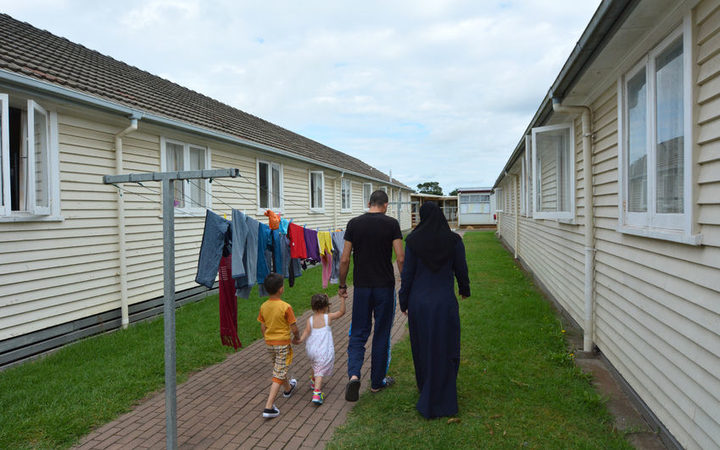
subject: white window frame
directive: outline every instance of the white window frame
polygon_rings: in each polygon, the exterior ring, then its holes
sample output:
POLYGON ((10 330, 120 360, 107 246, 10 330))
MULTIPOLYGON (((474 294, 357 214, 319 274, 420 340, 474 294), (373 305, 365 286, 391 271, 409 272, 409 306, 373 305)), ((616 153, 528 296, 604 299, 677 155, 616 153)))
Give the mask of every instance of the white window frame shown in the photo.
POLYGON ((496 201, 496 209, 495 213, 502 213, 504 212, 503 208, 504 208, 505 201, 504 196, 504 191, 502 187, 499 187, 494 190, 496 201))
MULTIPOLYGON (((202 180, 203 184, 200 189, 204 199, 205 205, 201 207, 195 207, 187 206, 190 198, 189 191, 186 187, 190 184, 190 180, 180 181, 176 180, 175 183, 181 182, 184 183, 183 187, 184 207, 174 207, 175 216, 188 216, 193 217, 204 216, 207 209, 212 209, 212 204, 211 185, 208 180, 202 180)), ((167 143, 183 146, 183 171, 189 170, 190 162, 190 148, 202 149, 205 153, 205 169, 211 169, 211 151, 209 147, 185 142, 161 136, 161 171, 165 172, 169 170, 167 163, 167 152, 166 147, 167 143)), ((192 180, 193 183, 198 183, 199 180, 192 180)))
POLYGON ((520 204, 520 212, 519 210, 520 215, 526 215, 526 186, 525 182, 526 176, 526 165, 525 158, 521 158, 521 172, 519 182, 519 193, 518 193, 520 204))
POLYGON ((31 221, 61 221, 60 206, 57 112, 49 111, 32 99, 27 100, 27 110, 23 112, 22 117, 23 122, 22 127, 21 145, 25 150, 27 160, 25 178, 25 192, 27 209, 12 211, 10 175, 9 112, 10 107, 8 94, 2 93, 0 97, 1 130, 0 149, 0 170, 2 170, 2 182, 0 188, 0 222, 31 221), (47 172, 44 182, 48 202, 46 206, 37 206, 36 201, 36 194, 35 185, 36 179, 35 168, 36 164, 34 146, 35 142, 34 129, 35 112, 45 115, 45 130, 46 146, 44 154, 44 162, 47 172))
POLYGON ((348 178, 341 178, 341 212, 352 212, 352 181, 348 178))
POLYGON ((532 218, 533 214, 532 202, 533 200, 532 177, 533 172, 532 169, 532 138, 530 134, 525 137, 524 173, 523 175, 524 185, 523 194, 525 202, 525 215, 532 218))
POLYGON ((259 214, 263 214, 267 209, 269 209, 275 212, 282 212, 284 208, 284 181, 284 171, 283 164, 261 159, 257 159, 256 162, 256 184, 257 206, 259 214), (267 164, 268 194, 268 204, 266 208, 261 205, 261 191, 262 187, 260 185, 260 164, 267 164), (272 177, 273 169, 277 170, 279 174, 279 205, 274 204, 273 199, 274 195, 272 177))
POLYGON ((701 242, 701 236, 691 234, 694 217, 693 190, 693 141, 693 87, 695 80, 693 76, 693 49, 692 22, 690 14, 686 14, 683 19, 683 23, 648 52, 637 64, 620 76, 617 82, 618 102, 618 130, 619 208, 618 232, 697 245, 701 242), (683 46, 683 180, 683 213, 665 214, 656 212, 656 159, 657 155, 656 140, 656 117, 655 104, 657 96, 656 87, 655 58, 682 36, 683 46), (628 146, 626 134, 628 130, 626 108, 627 104, 626 81, 644 68, 646 72, 647 106, 647 184, 647 212, 628 212, 629 179, 627 159, 628 146))
MULTIPOLYGON (((575 168, 576 151, 574 137, 574 123, 568 123, 532 128, 532 140, 533 200, 533 218, 538 219, 571 220, 575 219, 575 181, 576 177, 575 168), (537 157, 537 134, 563 129, 569 129, 568 158, 568 181, 569 204, 568 211, 555 211, 551 212, 538 210, 537 193, 542 181, 538 176, 537 157)), ((558 161, 562 155, 558 154, 556 161, 558 161)), ((560 180, 559 174, 555 176, 560 180)))
POLYGON ((381 186, 377 189, 384 191, 387 195, 388 192, 388 190, 387 186, 381 186))
POLYGON ((324 196, 324 171, 309 171, 308 178, 309 205, 311 212, 320 213, 325 213, 324 196), (320 190, 321 196, 320 201, 320 205, 313 206, 313 200, 312 179, 313 175, 320 175, 320 190))
POLYGON ((372 194, 372 183, 363 183, 363 210, 368 212, 369 208, 368 204, 369 206, 370 197, 372 194), (369 188, 366 193, 366 187, 370 187, 369 188), (367 197, 366 195, 367 192, 367 197))

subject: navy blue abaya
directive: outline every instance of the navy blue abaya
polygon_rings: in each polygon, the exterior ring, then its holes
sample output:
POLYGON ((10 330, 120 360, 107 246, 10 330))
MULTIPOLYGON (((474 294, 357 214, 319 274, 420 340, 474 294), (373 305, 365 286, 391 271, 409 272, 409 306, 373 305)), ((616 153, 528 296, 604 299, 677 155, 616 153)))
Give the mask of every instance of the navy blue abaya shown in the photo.
POLYGON ((411 248, 406 248, 405 258, 399 295, 401 311, 408 311, 409 331, 417 385, 420 395, 417 405, 418 410, 425 418, 431 418, 455 415, 458 411, 456 381, 459 367, 460 355, 460 324, 458 303, 455 294, 455 279, 457 277, 460 295, 470 296, 469 280, 464 245, 461 239, 456 240, 454 255, 437 271, 433 272, 414 253, 411 248))

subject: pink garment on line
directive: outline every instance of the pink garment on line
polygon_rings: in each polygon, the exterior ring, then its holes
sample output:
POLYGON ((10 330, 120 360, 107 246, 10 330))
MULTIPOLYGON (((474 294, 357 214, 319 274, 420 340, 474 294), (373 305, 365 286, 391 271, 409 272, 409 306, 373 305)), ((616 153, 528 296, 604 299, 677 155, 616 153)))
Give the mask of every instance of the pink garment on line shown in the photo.
POLYGON ((331 277, 332 269, 332 253, 326 253, 322 255, 321 254, 320 258, 322 266, 322 285, 324 289, 327 288, 331 277))

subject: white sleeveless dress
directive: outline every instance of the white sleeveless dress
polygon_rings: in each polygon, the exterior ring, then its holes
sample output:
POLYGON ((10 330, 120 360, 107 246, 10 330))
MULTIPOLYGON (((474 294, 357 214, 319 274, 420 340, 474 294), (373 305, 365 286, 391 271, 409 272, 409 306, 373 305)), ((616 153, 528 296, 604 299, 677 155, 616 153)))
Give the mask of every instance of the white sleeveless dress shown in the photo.
POLYGON ((328 314, 324 315, 325 326, 321 328, 314 328, 312 315, 310 318, 311 333, 306 342, 306 352, 312 363, 313 372, 315 376, 319 376, 326 377, 332 374, 334 366, 334 344, 331 327, 328 324, 328 314))

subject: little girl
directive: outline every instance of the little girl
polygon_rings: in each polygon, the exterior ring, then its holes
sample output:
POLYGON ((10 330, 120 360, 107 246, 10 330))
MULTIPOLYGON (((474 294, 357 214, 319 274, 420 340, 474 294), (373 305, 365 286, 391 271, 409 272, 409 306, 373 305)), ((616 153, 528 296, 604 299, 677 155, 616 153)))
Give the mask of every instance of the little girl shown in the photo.
POLYGON ((311 379, 311 387, 313 391, 312 402, 317 405, 323 404, 324 396, 322 389, 323 377, 331 376, 334 366, 334 344, 330 325, 332 321, 344 315, 346 309, 344 297, 340 297, 342 302, 339 311, 329 314, 329 297, 325 294, 314 294, 311 299, 311 306, 313 314, 308 320, 299 342, 306 342, 306 352, 311 361, 314 375, 311 379))

